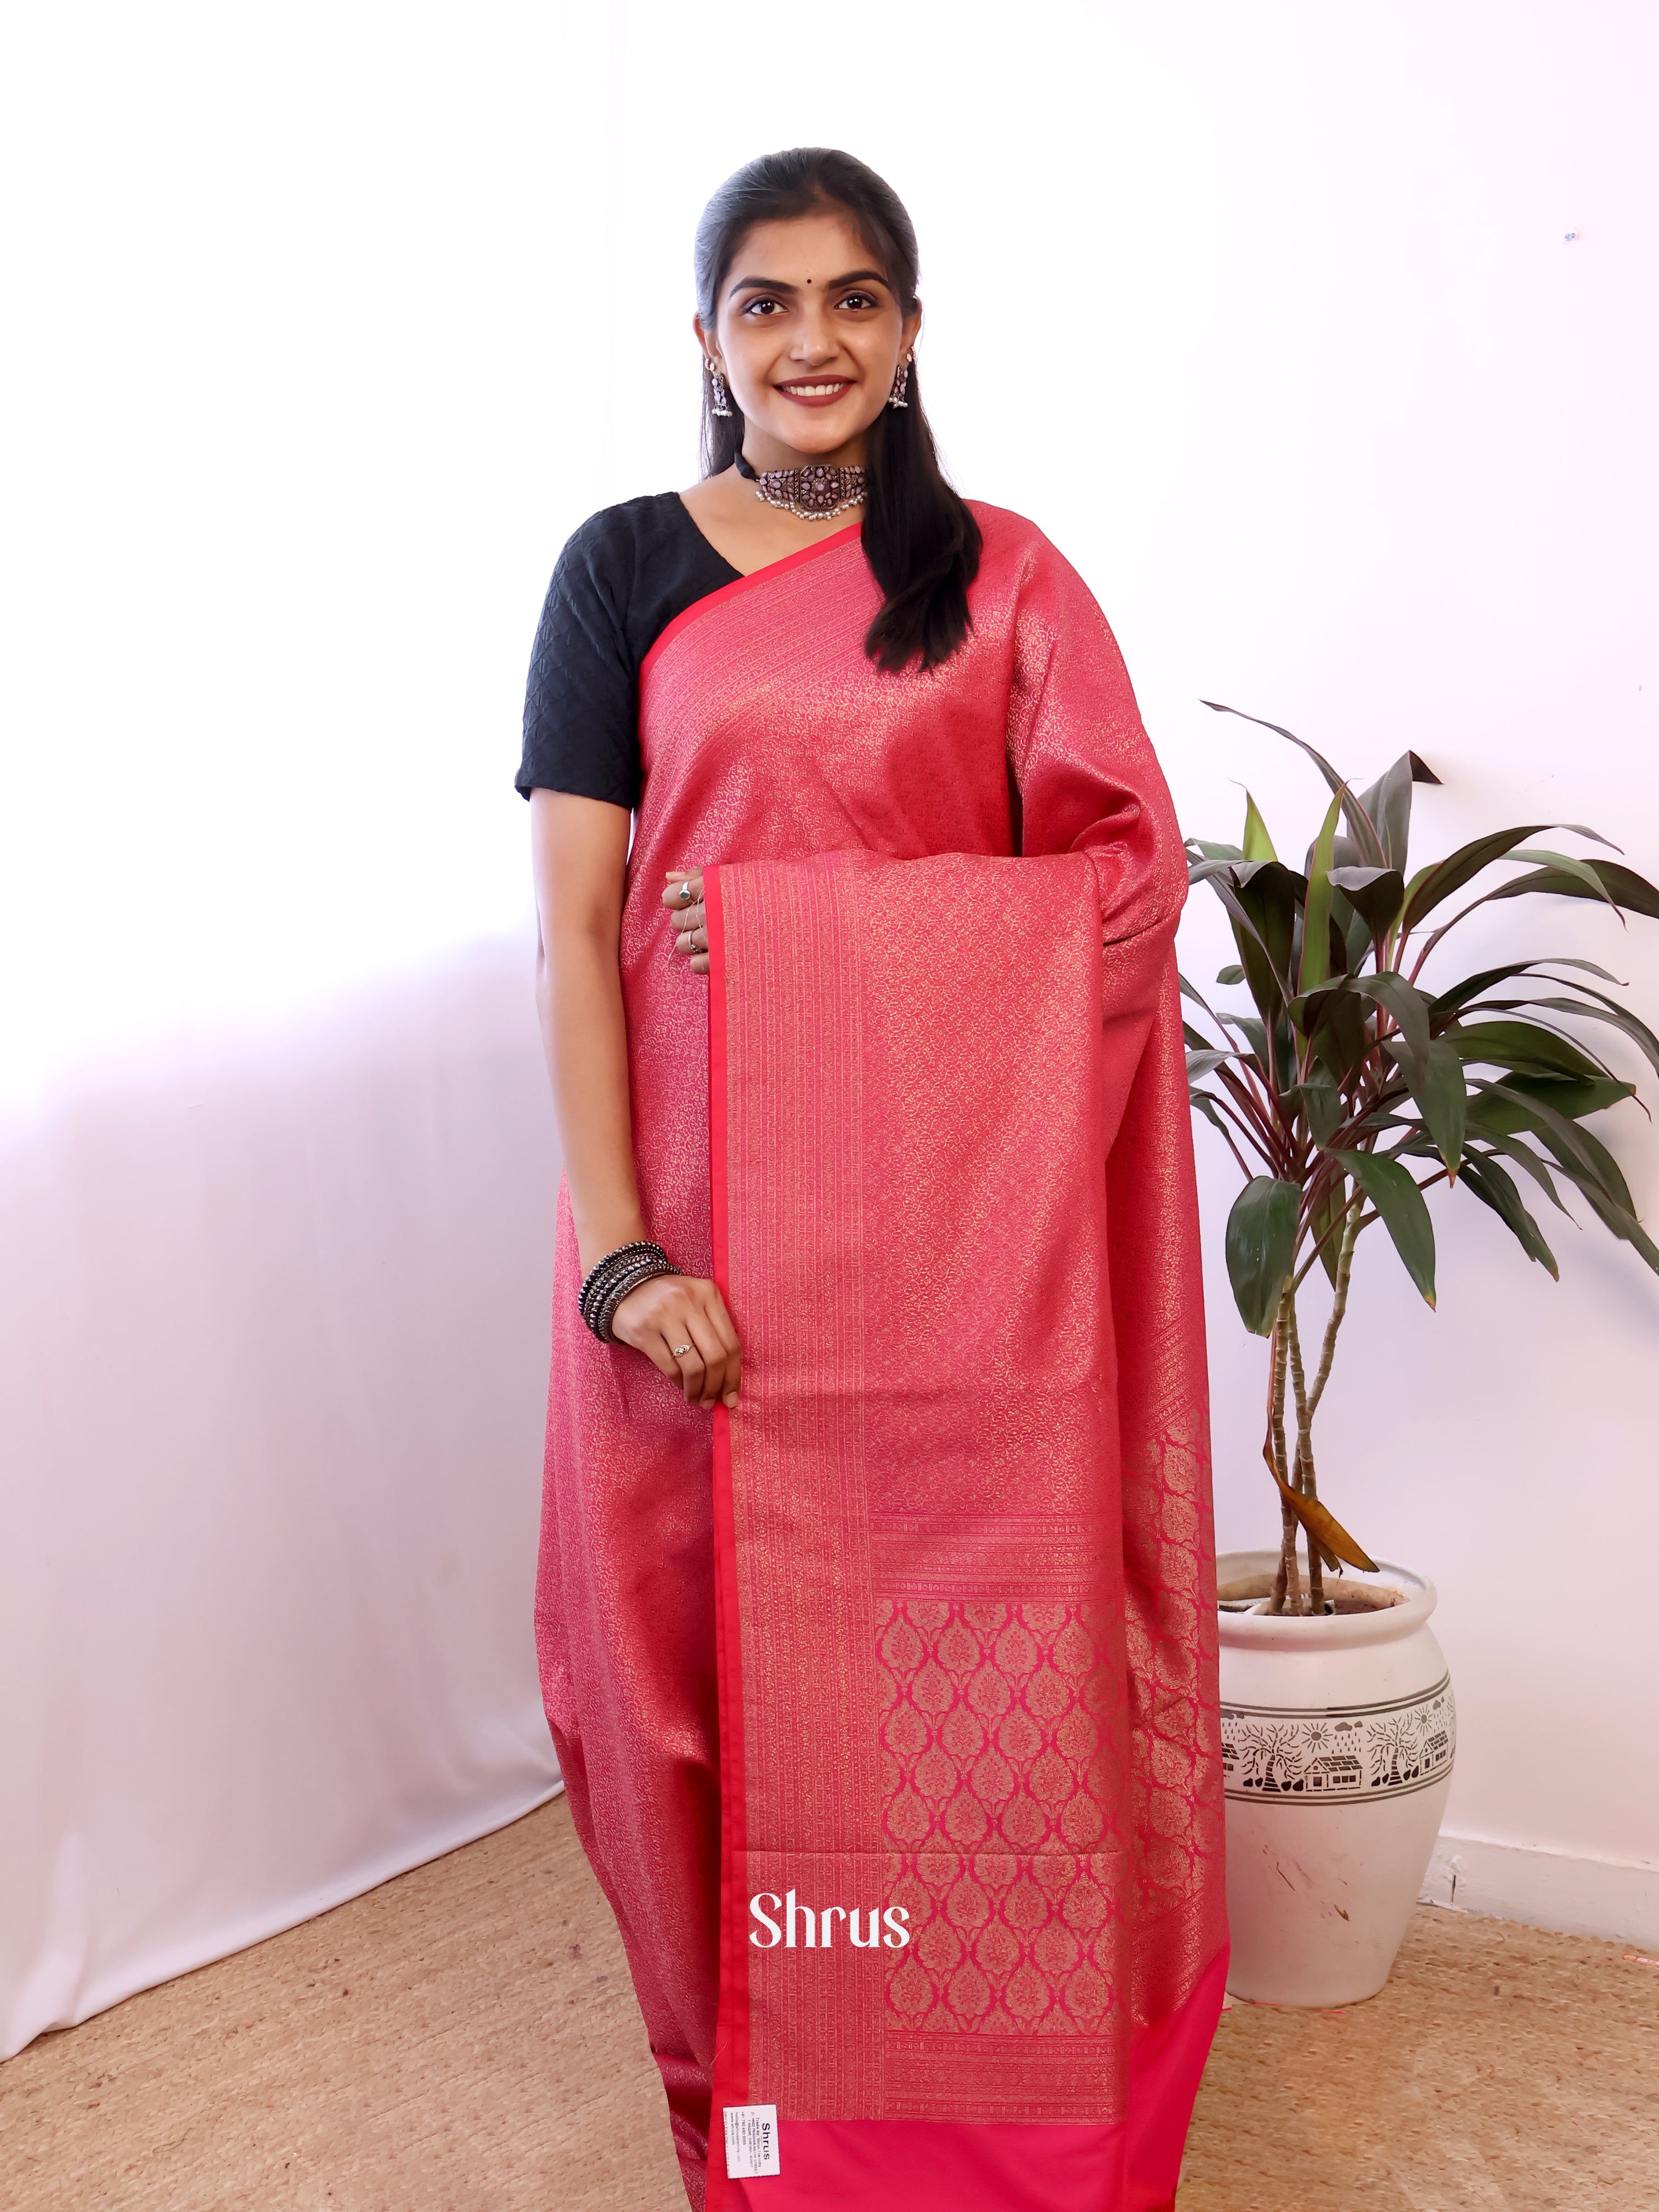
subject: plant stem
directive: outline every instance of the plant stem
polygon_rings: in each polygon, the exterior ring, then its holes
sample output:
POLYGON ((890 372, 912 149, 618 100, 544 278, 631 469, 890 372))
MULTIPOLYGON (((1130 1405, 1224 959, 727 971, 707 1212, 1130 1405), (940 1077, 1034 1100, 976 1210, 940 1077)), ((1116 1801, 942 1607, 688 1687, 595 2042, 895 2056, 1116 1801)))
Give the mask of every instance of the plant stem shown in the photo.
POLYGON ((1337 1335, 1346 1314, 1355 1243, 1361 1224, 1358 1211, 1351 1212, 1346 1224, 1337 1256, 1334 1301, 1322 1340, 1320 1363, 1307 1402, 1306 1421, 1310 1428, 1331 1372, 1337 1335))
POLYGON ((1252 1171, 1229 1129, 1222 1126, 1220 1130, 1247 1182, 1253 1180, 1252 1171))
POLYGON ((1264 1155, 1281 1170, 1286 1156, 1281 1132, 1274 1115, 1271 1101, 1266 1103, 1255 1097, 1251 1083, 1229 1068, 1218 1067, 1215 1072, 1215 1079, 1238 1106, 1242 1115, 1252 1124, 1264 1155))
POLYGON ((1291 1504, 1280 1495, 1281 1534, 1280 1554, 1269 1612, 1281 1615, 1287 1610, 1298 1615, 1304 1611, 1300 1592, 1300 1578, 1295 1550, 1301 1525, 1291 1504))
MULTIPOLYGON (((1292 1294, 1298 1291, 1332 1237, 1364 1202, 1363 1194, 1357 1188, 1354 1195, 1349 1201, 1345 1212, 1334 1220, 1310 1249, 1307 1258, 1291 1278, 1287 1286, 1292 1294)), ((1376 1218, 1376 1213, 1365 1217, 1366 1221, 1376 1218)), ((1356 1221, 1356 1228, 1364 1225, 1364 1222, 1356 1221)))
MULTIPOLYGON (((1344 1222, 1337 1257, 1334 1300, 1322 1339, 1320 1364, 1310 1391, 1306 1387, 1295 1305, 1295 1290, 1301 1276, 1285 1286, 1276 1322, 1273 1379, 1274 1439, 1280 1473, 1307 1497, 1317 1497, 1311 1437, 1313 1419, 1331 1372, 1337 1335, 1346 1315, 1356 1240, 1363 1222, 1358 1206, 1352 1201, 1344 1222), (1297 1464, 1294 1479, 1287 1473, 1284 1420, 1285 1388, 1287 1370, 1295 1395, 1297 1425, 1297 1464)), ((1299 1583, 1293 1548, 1300 1528, 1292 1507, 1280 1497, 1285 1525, 1273 1611, 1284 1611, 1284 1594, 1297 1595, 1299 1583)), ((1316 1542, 1309 1536, 1309 1610, 1323 1616, 1322 1565, 1316 1542)))
MULTIPOLYGON (((1214 1102, 1219 1112, 1231 1121, 1270 1170, 1275 1166, 1275 1160, 1266 1150, 1257 1130, 1224 1098, 1215 1097, 1214 1102)), ((1246 1165, 1245 1172, 1248 1178, 1252 1170, 1246 1165)), ((1243 1158, 1238 1154, 1235 1145, 1236 1157, 1243 1158)))
MULTIPOLYGON (((1290 1482, 1285 1421, 1285 1401, 1290 1334, 1286 1321, 1289 1291, 1282 1297, 1273 1328, 1269 1432, 1274 1463, 1281 1481, 1290 1482)), ((1298 1615, 1304 1611, 1296 1548, 1301 1524, 1291 1504, 1281 1494, 1282 1547, 1269 1611, 1282 1614, 1288 1608, 1298 1615)))
MULTIPOLYGON (((1317 1496, 1310 1436, 1310 1422, 1294 1294, 1287 1286, 1283 1304, 1288 1324, 1289 1368, 1296 1401, 1297 1419, 1297 1469, 1291 1480, 1293 1486, 1310 1499, 1317 1496)), ((1324 1599, 1322 1582, 1323 1563, 1316 1540, 1310 1531, 1308 1540, 1309 1559, 1309 1611, 1314 1617, 1323 1618, 1324 1599)))

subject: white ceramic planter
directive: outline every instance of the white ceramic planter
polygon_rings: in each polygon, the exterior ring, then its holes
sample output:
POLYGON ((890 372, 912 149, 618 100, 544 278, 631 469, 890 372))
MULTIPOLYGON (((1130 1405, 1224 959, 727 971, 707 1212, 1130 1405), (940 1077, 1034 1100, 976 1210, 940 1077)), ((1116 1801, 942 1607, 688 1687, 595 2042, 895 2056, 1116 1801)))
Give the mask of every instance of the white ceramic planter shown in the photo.
MULTIPOLYGON (((1333 2006, 1370 1997, 1385 1983, 1413 1911, 1441 1823, 1455 1749, 1455 1706, 1445 1659, 1428 1622, 1437 1599, 1431 1582, 1387 1564, 1374 1576, 1348 1571, 1345 1580, 1393 1586, 1407 1601, 1382 1610, 1310 1620, 1224 1611, 1219 1615, 1221 1702, 1226 1797, 1227 1890, 1232 1948, 1228 1990, 1247 1999, 1287 2005, 1333 2006)), ((1275 1553, 1224 1554, 1217 1565, 1223 1585, 1275 1569, 1275 1553)))

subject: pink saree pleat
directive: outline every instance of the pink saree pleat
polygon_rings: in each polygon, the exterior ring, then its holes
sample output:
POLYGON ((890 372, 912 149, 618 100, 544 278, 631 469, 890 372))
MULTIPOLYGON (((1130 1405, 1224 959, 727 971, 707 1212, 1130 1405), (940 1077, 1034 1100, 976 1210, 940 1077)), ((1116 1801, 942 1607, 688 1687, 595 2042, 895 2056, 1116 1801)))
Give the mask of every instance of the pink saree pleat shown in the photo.
POLYGON ((544 1678, 581 1832, 623 1927, 695 2205, 713 2080, 709 2206, 1151 2212, 1172 2202, 1188 2113, 1220 2002, 1225 1948, 1202 1325, 1173 933, 1185 884, 1179 836, 1110 634, 1078 578, 1028 524, 979 508, 987 539, 969 647, 929 678, 881 678, 860 651, 875 593, 854 535, 699 604, 658 646, 641 692, 647 784, 623 943, 641 1176, 651 1231, 725 1289, 745 1347, 741 1406, 700 1422, 635 1355, 591 1346, 557 1316, 540 1615, 544 1678), (671 964, 653 911, 664 866, 702 865, 711 895, 709 988, 671 964), (727 2174, 720 2118, 775 2106, 777 2171, 727 2174))

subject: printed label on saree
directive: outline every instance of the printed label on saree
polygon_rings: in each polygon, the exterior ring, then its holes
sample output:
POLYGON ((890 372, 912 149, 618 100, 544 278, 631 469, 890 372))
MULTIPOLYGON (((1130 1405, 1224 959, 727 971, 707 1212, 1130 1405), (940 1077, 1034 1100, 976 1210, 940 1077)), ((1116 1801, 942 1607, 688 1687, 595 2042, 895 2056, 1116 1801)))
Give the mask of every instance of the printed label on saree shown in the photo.
POLYGON ((780 2175, 781 2168, 776 2106, 769 2103, 726 2106, 723 2111, 726 2174, 732 2179, 780 2175))

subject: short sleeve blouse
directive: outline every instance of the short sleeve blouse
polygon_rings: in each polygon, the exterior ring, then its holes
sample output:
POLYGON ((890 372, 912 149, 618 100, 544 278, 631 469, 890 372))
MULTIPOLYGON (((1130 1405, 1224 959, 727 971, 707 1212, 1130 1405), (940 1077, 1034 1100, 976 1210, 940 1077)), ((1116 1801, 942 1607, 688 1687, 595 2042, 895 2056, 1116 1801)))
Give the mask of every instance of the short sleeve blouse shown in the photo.
POLYGON ((558 558, 540 618, 531 661, 525 707, 523 755, 515 786, 526 797, 537 787, 572 793, 632 809, 638 805, 641 779, 638 725, 639 672, 653 644, 679 612, 737 579, 739 573, 704 538, 677 492, 635 499, 596 513, 573 534, 558 558))

